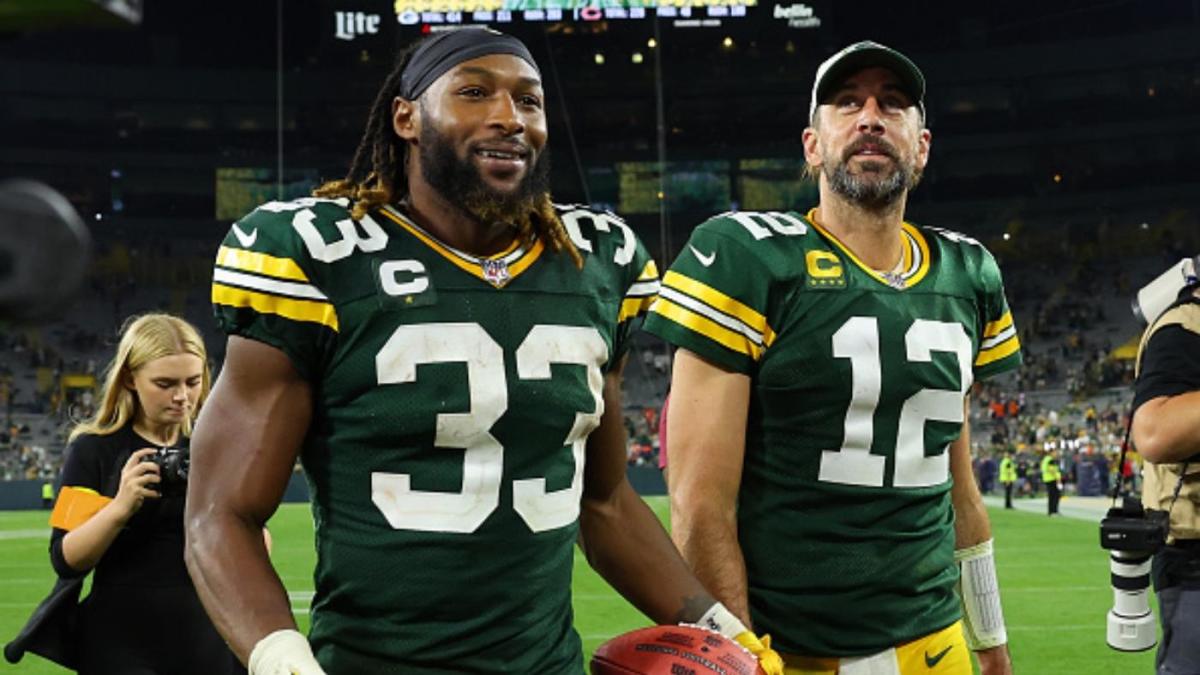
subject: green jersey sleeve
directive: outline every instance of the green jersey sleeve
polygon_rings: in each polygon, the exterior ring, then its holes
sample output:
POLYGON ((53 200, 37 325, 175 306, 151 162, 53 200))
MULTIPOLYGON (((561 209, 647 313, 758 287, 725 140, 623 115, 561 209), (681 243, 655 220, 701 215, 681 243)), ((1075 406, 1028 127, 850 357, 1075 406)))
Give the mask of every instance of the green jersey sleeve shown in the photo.
POLYGON ((302 220, 300 227, 312 229, 314 220, 348 217, 340 202, 306 199, 293 202, 273 202, 263 205, 234 224, 219 248, 213 274, 212 299, 216 322, 225 333, 259 341, 281 350, 288 356, 302 376, 311 381, 318 379, 338 330, 338 316, 334 304, 322 289, 318 271, 301 232, 293 221, 302 220))
POLYGON ((560 217, 573 242, 586 260, 583 273, 590 276, 598 292, 615 295, 618 299, 616 310, 616 327, 613 336, 611 355, 604 368, 605 373, 622 360, 629 350, 631 338, 642 322, 659 289, 659 272, 655 262, 640 239, 622 218, 609 211, 599 211, 577 205, 555 205, 560 217))
POLYGON ((768 243, 751 240, 730 215, 716 216, 698 227, 662 279, 658 298, 651 306, 645 325, 646 330, 677 346, 687 349, 730 371, 750 374, 774 339, 775 334, 768 322, 771 282, 771 265, 755 252, 768 243))
POLYGON ((980 276, 981 283, 978 304, 982 313, 981 322, 984 326, 979 347, 973 366, 976 379, 982 380, 1019 367, 1022 361, 1018 334, 1013 317, 1005 296, 1001 274, 998 264, 989 252, 981 247, 980 276))
POLYGON ((650 307, 660 290, 660 279, 656 263, 651 257, 640 240, 637 240, 633 262, 624 270, 622 287, 625 291, 620 304, 612 363, 618 363, 629 350, 632 335, 642 325, 650 307))

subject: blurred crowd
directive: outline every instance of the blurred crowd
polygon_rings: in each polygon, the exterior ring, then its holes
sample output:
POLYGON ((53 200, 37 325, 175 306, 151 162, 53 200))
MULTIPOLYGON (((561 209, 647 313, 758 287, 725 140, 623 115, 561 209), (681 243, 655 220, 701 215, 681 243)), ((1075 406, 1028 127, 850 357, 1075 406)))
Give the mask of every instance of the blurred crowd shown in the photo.
POLYGON ((1006 455, 1013 459, 1017 476, 1015 496, 1038 496, 1041 488, 1041 461, 1047 455, 1054 457, 1061 471, 1064 489, 1070 493, 1086 496, 1108 495, 1119 473, 1125 477, 1129 489, 1137 492, 1142 458, 1133 451, 1127 453, 1124 465, 1120 464, 1121 448, 1128 422, 1127 397, 1101 402, 1096 400, 1070 401, 1059 408, 1046 409, 1040 402, 1028 406, 1026 393, 1009 395, 992 388, 983 388, 977 398, 977 406, 973 416, 973 464, 978 485, 985 494, 1004 491, 999 483, 999 464, 1006 455))

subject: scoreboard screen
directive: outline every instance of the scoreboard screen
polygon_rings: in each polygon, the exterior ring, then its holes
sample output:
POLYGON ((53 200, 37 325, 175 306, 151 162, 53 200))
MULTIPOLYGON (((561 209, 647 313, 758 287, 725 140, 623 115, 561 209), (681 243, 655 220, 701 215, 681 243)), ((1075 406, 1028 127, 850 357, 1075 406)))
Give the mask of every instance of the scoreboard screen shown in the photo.
POLYGON ((600 32, 656 21, 669 28, 721 28, 739 25, 752 33, 761 34, 765 31, 794 30, 807 31, 828 28, 828 0, 806 0, 802 2, 787 0, 325 0, 322 23, 329 22, 321 32, 327 53, 336 54, 339 50, 353 58, 360 58, 362 49, 382 45, 392 46, 419 33, 437 32, 467 26, 482 25, 519 33, 524 28, 555 30, 562 26, 577 25, 580 33, 600 32), (585 27, 595 23, 595 31, 585 27))
POLYGON ((722 25, 722 20, 743 18, 754 15, 759 6, 759 0, 393 0, 390 8, 366 9, 367 3, 361 0, 357 4, 338 0, 336 4, 346 8, 335 12, 335 36, 342 40, 351 40, 358 36, 376 35, 385 31, 387 24, 409 27, 427 26, 431 27, 482 24, 499 26, 517 23, 606 22, 660 18, 677 27, 714 27, 722 25))
POLYGON ((517 22, 607 21, 632 20, 659 17, 675 20, 736 18, 746 16, 749 8, 757 6, 757 0, 580 0, 395 0, 394 8, 398 23, 402 25, 433 24, 462 24, 475 23, 500 24, 517 22))

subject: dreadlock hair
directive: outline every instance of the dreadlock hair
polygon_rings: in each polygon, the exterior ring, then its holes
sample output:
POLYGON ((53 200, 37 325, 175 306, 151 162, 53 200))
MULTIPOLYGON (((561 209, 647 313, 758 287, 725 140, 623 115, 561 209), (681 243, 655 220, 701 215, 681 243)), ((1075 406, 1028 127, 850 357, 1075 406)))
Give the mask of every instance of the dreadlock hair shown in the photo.
POLYGON ((518 236, 525 245, 532 245, 538 237, 556 253, 566 252, 579 270, 583 268, 583 259, 558 216, 547 193, 544 193, 538 197, 533 209, 528 216, 520 218, 517 224, 518 236))
MULTIPOLYGON (((392 103, 400 93, 401 77, 419 46, 428 38, 421 38, 398 53, 395 65, 385 80, 372 104, 364 133, 355 152, 350 169, 345 178, 327 181, 312 191, 313 196, 325 198, 348 198, 351 203, 351 217, 358 221, 373 209, 403 200, 409 193, 406 173, 409 145, 397 136, 392 125, 392 103)), ((579 270, 583 268, 583 260, 556 212, 548 194, 544 193, 537 198, 528 214, 516 219, 517 236, 524 245, 531 245, 539 238, 555 252, 566 252, 579 270)))
POLYGON ((351 216, 357 220, 362 218, 371 210, 406 197, 408 190, 405 168, 408 152, 407 145, 393 132, 391 111, 393 101, 399 94, 401 76, 421 42, 417 40, 399 53, 394 67, 385 80, 372 104, 364 133, 355 152, 350 169, 345 178, 326 182, 313 190, 313 196, 327 198, 348 198, 352 204, 351 216))

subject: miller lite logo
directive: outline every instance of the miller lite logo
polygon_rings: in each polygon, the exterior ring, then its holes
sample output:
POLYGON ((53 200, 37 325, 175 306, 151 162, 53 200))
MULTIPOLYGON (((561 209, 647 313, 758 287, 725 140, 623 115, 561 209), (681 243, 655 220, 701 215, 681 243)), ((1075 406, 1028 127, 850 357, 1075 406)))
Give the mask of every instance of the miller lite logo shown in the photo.
POLYGON ((511 278, 507 262, 502 259, 491 259, 482 261, 482 270, 484 279, 497 288, 504 286, 511 278))
POLYGON ((337 11, 335 15, 336 30, 335 35, 337 39, 349 41, 360 35, 373 34, 378 34, 381 20, 380 15, 361 12, 337 11))

